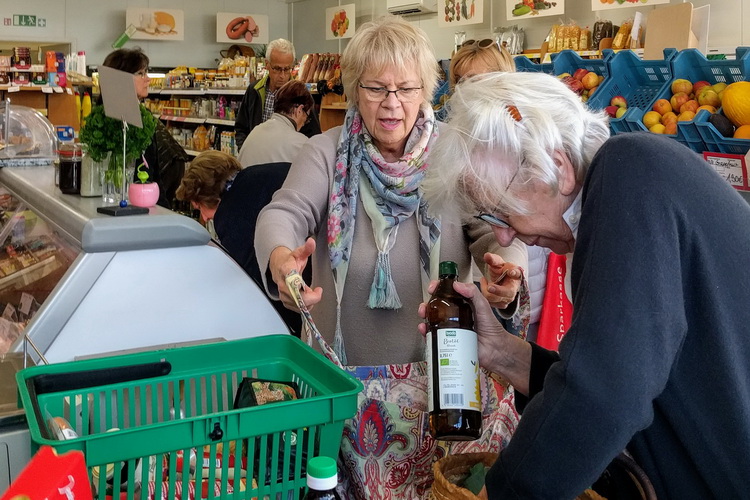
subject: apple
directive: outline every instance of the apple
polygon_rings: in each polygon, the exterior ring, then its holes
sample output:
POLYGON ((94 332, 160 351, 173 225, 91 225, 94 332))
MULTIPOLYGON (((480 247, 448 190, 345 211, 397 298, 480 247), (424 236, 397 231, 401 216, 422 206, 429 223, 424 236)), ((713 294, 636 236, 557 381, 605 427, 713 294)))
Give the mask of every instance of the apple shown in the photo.
POLYGON ((720 82, 711 86, 714 91, 718 93, 722 92, 727 86, 728 85, 724 82, 720 82))
POLYGON ((623 115, 627 112, 627 108, 625 107, 618 107, 616 113, 615 118, 622 118, 623 115))
POLYGON ((675 135, 677 134, 677 122, 675 118, 675 121, 664 124, 665 127, 664 134, 675 135))
POLYGON ((704 109, 708 111, 708 112, 712 114, 716 113, 717 110, 718 109, 713 106, 709 105, 702 105, 697 109, 696 114, 701 110, 704 109))
POLYGON ((681 106, 689 100, 689 96, 684 92, 678 92, 673 95, 670 101, 672 109, 675 113, 679 112, 681 106))
POLYGON ((664 134, 665 132, 666 127, 660 123, 655 123, 657 124, 652 125, 649 129, 650 132, 658 134, 664 134))
POLYGON ((678 122, 683 121, 691 121, 695 118, 695 113, 692 111, 688 111, 681 112, 679 116, 678 114, 678 122))
POLYGON ((652 110, 664 115, 667 113, 672 111, 672 107, 670 101, 666 99, 658 99, 652 107, 652 110))
POLYGON ((581 82, 585 75, 589 73, 589 71, 583 68, 578 68, 573 74, 573 78, 581 82))
POLYGON ((606 78, 602 75, 597 76, 599 77, 599 84, 601 84, 604 80, 606 78))
POLYGON ((684 92, 685 94, 689 94, 693 92, 693 83, 686 79, 675 79, 671 85, 671 90, 674 95, 680 92, 684 92))
POLYGON ((717 92, 713 88, 709 87, 704 87, 697 96, 697 100, 700 105, 707 105, 715 107, 719 107, 721 105, 721 101, 717 92))
POLYGON ((670 111, 661 116, 661 123, 665 125, 667 125, 670 123, 676 123, 677 121, 677 114, 671 111, 670 111))
POLYGON ((642 120, 647 129, 651 129, 655 124, 661 124, 661 115, 654 111, 647 111, 643 116, 642 120))
POLYGON ((566 73, 562 73, 556 76, 558 77, 558 78, 562 80, 563 79, 571 76, 570 73, 564 72, 566 73))
POLYGON ((596 87, 599 83, 599 79, 597 74, 593 72, 590 72, 583 76, 581 81, 585 89, 591 89, 596 87))
POLYGON ((699 81, 693 84, 693 93, 697 96, 702 88, 706 86, 711 86, 711 84, 703 79, 703 81, 699 81))
POLYGON ((565 82, 571 90, 572 90, 578 94, 580 94, 583 92, 584 88, 582 83, 574 78, 570 78, 565 82))
POLYGON ((612 118, 616 118, 616 114, 619 108, 616 106, 608 106, 604 108, 605 112, 612 118))
POLYGON ((626 100, 623 96, 619 95, 615 96, 611 99, 610 104, 611 105, 619 107, 627 107, 627 102, 626 100))
POLYGON ((694 113, 696 113, 699 106, 698 102, 694 100, 689 100, 680 107, 680 113, 682 113, 686 111, 691 111, 694 113))
POLYGON ((589 90, 589 97, 593 96, 594 92, 598 89, 598 85, 590 89, 589 90))

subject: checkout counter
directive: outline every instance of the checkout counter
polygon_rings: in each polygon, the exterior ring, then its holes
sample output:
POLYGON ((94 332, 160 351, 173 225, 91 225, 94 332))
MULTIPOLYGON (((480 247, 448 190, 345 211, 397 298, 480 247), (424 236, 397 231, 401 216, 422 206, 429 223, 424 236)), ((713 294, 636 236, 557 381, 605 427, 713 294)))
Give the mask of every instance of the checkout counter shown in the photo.
POLYGON ((218 246, 211 241, 208 232, 195 220, 159 207, 150 208, 149 214, 117 217, 96 213, 102 199, 61 194, 54 182, 54 167, 48 166, 0 167, 0 353, 0 384, 0 491, 4 491, 30 458, 29 436, 22 410, 18 410, 14 373, 28 363, 61 362, 141 350, 289 332, 259 286, 218 246), (23 339, 26 334, 34 349, 23 339))

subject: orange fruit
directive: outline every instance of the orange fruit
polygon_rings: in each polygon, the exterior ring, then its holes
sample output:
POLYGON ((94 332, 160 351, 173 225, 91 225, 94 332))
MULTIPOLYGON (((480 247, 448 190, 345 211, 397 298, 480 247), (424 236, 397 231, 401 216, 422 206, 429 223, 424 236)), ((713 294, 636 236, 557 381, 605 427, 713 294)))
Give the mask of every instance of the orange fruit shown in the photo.
POLYGON ((654 111, 647 111, 644 115, 642 120, 647 129, 651 129, 654 124, 659 124, 661 120, 661 116, 658 112, 654 111))
POLYGON ((740 139, 750 139, 750 124, 746 124, 748 125, 743 125, 737 128, 734 133, 733 138, 740 139))
POLYGON ((722 99, 722 105, 724 114, 737 126, 750 125, 750 81, 739 81, 731 84, 724 89, 722 99))

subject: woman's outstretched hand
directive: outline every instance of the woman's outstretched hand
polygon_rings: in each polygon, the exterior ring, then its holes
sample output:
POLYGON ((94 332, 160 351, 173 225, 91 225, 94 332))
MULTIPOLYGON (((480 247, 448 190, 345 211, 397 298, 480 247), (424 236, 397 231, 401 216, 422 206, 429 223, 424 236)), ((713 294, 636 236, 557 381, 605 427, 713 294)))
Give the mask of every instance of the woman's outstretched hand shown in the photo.
POLYGON ((491 281, 489 281, 483 276, 480 281, 481 292, 492 306, 502 310, 507 308, 516 298, 520 289, 523 276, 523 272, 521 268, 515 264, 504 261, 500 256, 492 253, 485 253, 483 257, 490 274, 491 281))
MULTIPOLYGON (((308 238, 303 245, 293 250, 286 247, 278 247, 273 250, 270 256, 269 263, 269 267, 273 280, 277 285, 280 299, 286 308, 296 311, 299 310, 294 299, 287 288, 286 281, 286 277, 290 271, 297 270, 301 275, 307 264, 310 257, 315 251, 316 245, 314 238, 308 238)), ((318 287, 313 290, 306 285, 300 296, 309 310, 322 299, 322 288, 318 287)))

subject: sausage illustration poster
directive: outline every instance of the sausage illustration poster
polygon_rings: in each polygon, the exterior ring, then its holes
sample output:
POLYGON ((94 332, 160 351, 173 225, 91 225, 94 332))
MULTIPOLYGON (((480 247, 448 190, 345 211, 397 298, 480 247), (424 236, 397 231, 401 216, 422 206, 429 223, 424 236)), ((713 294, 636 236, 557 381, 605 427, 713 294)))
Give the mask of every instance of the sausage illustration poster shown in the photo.
POLYGON ((220 43, 261 44, 265 44, 269 43, 269 23, 268 16, 257 14, 249 14, 218 12, 216 18, 216 41, 220 43))

